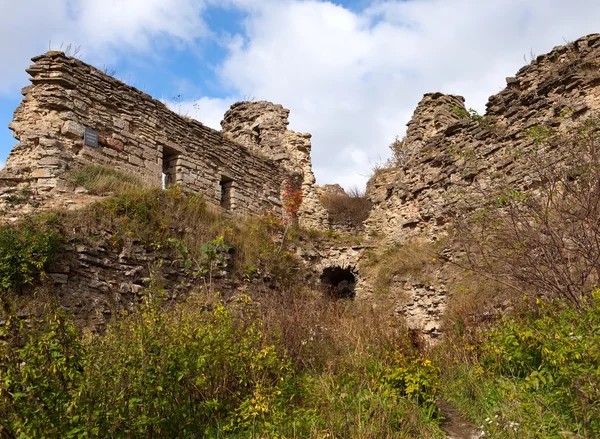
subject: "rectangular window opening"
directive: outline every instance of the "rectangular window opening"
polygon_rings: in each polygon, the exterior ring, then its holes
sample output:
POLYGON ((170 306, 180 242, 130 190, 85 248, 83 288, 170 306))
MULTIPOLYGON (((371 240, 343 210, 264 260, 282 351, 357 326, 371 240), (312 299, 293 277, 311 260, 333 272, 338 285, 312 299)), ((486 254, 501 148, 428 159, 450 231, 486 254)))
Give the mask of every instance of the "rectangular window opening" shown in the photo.
POLYGON ((232 207, 233 185, 234 181, 230 178, 223 175, 220 182, 221 194, 220 206, 229 211, 232 207))
POLYGON ((176 151, 167 147, 163 147, 162 175, 162 188, 165 189, 177 183, 177 173, 178 167, 179 153, 176 151))

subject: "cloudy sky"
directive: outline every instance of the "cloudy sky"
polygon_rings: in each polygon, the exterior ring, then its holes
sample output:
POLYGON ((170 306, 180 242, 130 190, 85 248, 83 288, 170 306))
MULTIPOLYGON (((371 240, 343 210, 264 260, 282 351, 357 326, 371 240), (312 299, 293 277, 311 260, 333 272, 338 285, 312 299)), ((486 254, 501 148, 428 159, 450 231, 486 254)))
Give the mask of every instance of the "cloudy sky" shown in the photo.
POLYGON ((416 105, 424 93, 438 91, 464 95, 468 106, 483 111, 488 97, 504 88, 506 76, 513 76, 531 54, 539 54, 584 35, 600 31, 600 0, 405 0, 401 1, 347 0, 334 1, 302 0, 0 0, 0 167, 16 142, 6 127, 20 101, 20 89, 29 83, 25 71, 31 57, 51 49, 81 48, 78 57, 98 67, 116 70, 116 77, 160 99, 170 101, 174 109, 218 129, 222 115, 232 103, 242 99, 270 100, 291 109, 290 129, 313 133, 313 163, 319 184, 338 182, 347 187, 364 185, 372 165, 388 157, 387 145, 398 135, 402 135, 416 105))

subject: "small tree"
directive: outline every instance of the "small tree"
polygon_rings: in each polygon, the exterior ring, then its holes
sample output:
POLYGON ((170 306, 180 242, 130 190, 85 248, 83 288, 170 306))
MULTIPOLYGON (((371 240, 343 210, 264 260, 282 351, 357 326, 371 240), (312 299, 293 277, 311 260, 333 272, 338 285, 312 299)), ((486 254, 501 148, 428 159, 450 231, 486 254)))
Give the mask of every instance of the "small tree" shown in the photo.
POLYGON ((392 157, 387 161, 386 165, 389 167, 397 167, 404 166, 408 158, 408 151, 405 144, 404 139, 400 139, 399 136, 396 136, 394 141, 388 146, 392 153, 392 157))
POLYGON ((285 218, 288 225, 297 221, 298 217, 298 213, 303 200, 300 176, 292 176, 294 177, 289 177, 284 180, 282 199, 282 206, 283 204, 285 218))

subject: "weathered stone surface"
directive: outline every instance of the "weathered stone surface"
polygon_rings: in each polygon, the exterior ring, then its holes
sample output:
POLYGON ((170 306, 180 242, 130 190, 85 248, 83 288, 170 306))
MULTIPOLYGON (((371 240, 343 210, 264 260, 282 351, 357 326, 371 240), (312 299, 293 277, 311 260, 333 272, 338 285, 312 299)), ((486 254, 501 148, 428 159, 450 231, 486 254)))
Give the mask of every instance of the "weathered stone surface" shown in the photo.
POLYGON ((315 188, 315 179, 312 169, 310 154, 311 149, 310 134, 303 134, 287 130, 289 110, 269 102, 243 102, 235 104, 227 111, 221 125, 225 137, 243 145, 263 156, 272 159, 280 164, 291 173, 298 173, 301 177, 301 185, 303 201, 299 213, 299 222, 302 227, 312 229, 326 229, 328 225, 328 215, 319 200, 315 188))
MULTIPOLYGON (((354 219, 337 217, 327 210, 327 206, 325 208, 327 216, 326 219, 326 229, 339 234, 358 236, 364 234, 364 221, 358 222, 354 219)), ((331 196, 338 197, 349 197, 344 188, 337 184, 327 184, 321 186, 317 185, 315 189, 319 200, 319 204, 322 205, 321 200, 325 197, 331 196)))
MULTIPOLYGON (((519 156, 535 147, 532 139, 524 131, 536 125, 552 126, 560 130, 566 129, 590 111, 600 109, 600 35, 590 35, 539 57, 518 72, 515 78, 507 78, 507 88, 489 99, 484 119, 467 117, 462 97, 434 93, 425 95, 409 123, 404 143, 406 158, 397 168, 379 171, 368 183, 367 192, 373 204, 370 216, 366 222, 367 233, 388 244, 403 243, 416 239, 435 240, 443 237, 455 214, 465 200, 476 201, 481 189, 489 188, 500 175, 521 191, 535 187, 525 161, 519 160, 519 156)), ((396 311, 407 318, 410 324, 426 332, 432 332, 448 300, 448 293, 443 285, 444 277, 434 276, 428 285, 411 284, 410 279, 396 279, 392 288, 397 303, 396 311)), ((364 292, 358 298, 373 297, 372 287, 367 280, 358 290, 364 292)))
MULTIPOLYGON (((234 214, 258 214, 281 207, 283 186, 286 179, 299 176, 304 200, 299 213, 302 227, 337 230, 320 202, 310 159, 310 135, 287 130, 289 110, 268 102, 246 102, 234 104, 224 117, 221 133, 168 110, 161 102, 108 76, 86 64, 55 51, 34 58, 29 70, 32 85, 23 89, 24 98, 10 125, 18 141, 0 174, 0 209, 4 209, 4 220, 12 221, 24 214, 33 213, 40 202, 57 209, 69 209, 95 198, 80 189, 66 193, 64 174, 71 168, 91 163, 102 164, 136 174, 152 184, 160 185, 163 171, 167 174, 167 182, 182 184, 187 190, 202 192, 209 203, 221 206, 225 183, 231 182, 227 210, 234 214), (100 148, 84 146, 82 137, 85 126, 98 131, 100 148)), ((465 199, 476 200, 480 189, 490 187, 499 175, 519 189, 528 190, 536 185, 518 155, 531 150, 533 142, 524 132, 537 124, 565 129, 593 110, 600 109, 600 35, 590 35, 539 57, 508 80, 506 89, 489 99, 485 119, 467 117, 463 97, 434 93, 425 95, 410 121, 404 142, 405 156, 397 168, 379 171, 368 183, 367 193, 374 206, 364 227, 371 240, 360 246, 336 246, 298 249, 298 254, 312 267, 315 278, 332 266, 351 271, 355 277, 357 299, 371 299, 376 307, 391 301, 392 307, 380 306, 404 318, 410 327, 433 336, 439 335, 441 318, 452 299, 449 285, 454 274, 446 263, 421 276, 405 275, 394 277, 388 295, 374 291, 372 280, 360 275, 357 268, 366 248, 415 240, 433 241, 442 238, 465 199)), ((128 309, 143 288, 150 264, 159 257, 167 261, 173 255, 152 253, 139 244, 117 254, 108 244, 110 237, 103 237, 96 246, 71 247, 49 273, 64 294, 63 305, 100 325, 117 310, 128 309)), ((176 265, 164 264, 172 270, 163 274, 176 295, 184 294, 193 286, 176 265)), ((342 190, 333 186, 321 190, 342 190)))
POLYGON ((314 194, 314 179, 310 159, 310 135, 291 132, 286 129, 289 111, 280 106, 265 102, 235 104, 224 119, 225 135, 211 129, 199 122, 179 115, 169 110, 164 104, 76 59, 70 58, 59 52, 49 52, 33 59, 34 63, 28 70, 33 85, 24 89, 24 98, 10 126, 19 142, 10 153, 5 167, 0 173, 0 184, 15 181, 28 185, 35 197, 40 190, 52 193, 58 188, 65 188, 64 177, 68 169, 89 164, 99 164, 137 175, 152 185, 161 186, 164 171, 167 184, 179 184, 189 191, 202 192, 207 202, 234 214, 261 214, 267 211, 281 209, 282 184, 290 175, 301 175, 304 201, 300 216, 304 226, 319 227, 323 213, 314 194), (98 133, 98 148, 83 145, 84 128, 90 128, 98 133))
MULTIPOLYGON (((61 306, 72 314, 78 326, 90 331, 101 330, 111 318, 122 312, 131 311, 140 301, 140 293, 150 285, 151 275, 169 285, 167 299, 176 301, 186 297, 191 291, 204 289, 204 282, 194 278, 184 266, 178 253, 167 248, 157 249, 135 241, 127 241, 122 247, 114 246, 114 238, 109 231, 95 231, 94 239, 82 244, 75 230, 71 232, 60 254, 47 270, 61 306)), ((214 285, 219 291, 232 292, 236 289, 231 277, 220 275, 214 285)))

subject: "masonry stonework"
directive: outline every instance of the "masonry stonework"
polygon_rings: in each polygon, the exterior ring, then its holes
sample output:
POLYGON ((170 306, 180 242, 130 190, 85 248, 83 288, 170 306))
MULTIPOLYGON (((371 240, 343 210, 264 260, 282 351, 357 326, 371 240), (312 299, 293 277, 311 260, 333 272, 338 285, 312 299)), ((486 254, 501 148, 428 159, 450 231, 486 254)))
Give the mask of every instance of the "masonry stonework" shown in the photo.
MULTIPOLYGON (((319 192, 336 188, 316 188, 310 157, 311 136, 287 130, 289 110, 268 102, 244 102, 233 105, 222 120, 222 133, 173 112, 162 103, 84 63, 56 51, 34 58, 29 70, 31 85, 23 89, 24 98, 10 126, 19 142, 9 156, 5 167, 0 173, 0 196, 26 186, 40 196, 72 202, 73 192, 68 193, 67 171, 88 164, 102 164, 136 175, 151 184, 159 186, 164 173, 167 184, 180 183, 186 190, 203 193, 207 202, 235 214, 258 214, 282 207, 282 192, 287 179, 299 180, 304 199, 298 215, 301 227, 336 230, 329 215, 319 201, 319 192), (84 145, 83 137, 86 127, 98 133, 98 147, 84 145)), ((416 108, 403 141, 403 158, 396 168, 378 171, 367 184, 367 193, 373 207, 363 229, 367 239, 357 246, 298 249, 299 255, 318 273, 345 271, 356 281, 356 300, 371 300, 374 305, 391 303, 395 314, 404 318, 408 327, 432 336, 439 334, 441 318, 452 299, 450 264, 433 265, 418 276, 405 275, 393 277, 389 293, 376 291, 373 281, 357 271, 366 253, 413 241, 435 241, 445 236, 465 199, 471 202, 500 175, 503 181, 521 190, 535 190, 536 183, 519 157, 536 147, 526 130, 539 124, 563 131, 595 111, 600 111, 600 34, 585 37, 540 56, 507 81, 507 88, 489 99, 485 118, 469 117, 462 97, 436 93, 426 94, 416 108)), ((117 257, 106 249, 75 249, 78 262, 49 272, 59 283, 74 280, 80 285, 91 285, 90 299, 107 301, 102 312, 110 315, 111 300, 116 303, 115 310, 126 305, 141 287, 138 273, 151 256, 143 252, 117 256, 125 265, 108 264, 117 257), (117 286, 120 292, 113 300, 105 297, 117 286), (97 268, 86 266, 88 259, 95 261, 97 268), (102 264, 91 258, 102 258, 102 264)), ((554 151, 542 151, 550 160, 561 161, 554 151)), ((184 273, 175 272, 167 274, 179 282, 184 273)), ((81 194, 82 202, 93 200, 90 194, 81 194)))
MULTIPOLYGON (((506 78, 507 88, 488 99, 485 119, 468 117, 462 97, 436 93, 426 94, 417 107, 411 120, 404 141, 405 158, 397 167, 376 173, 367 184, 367 192, 373 204, 370 216, 366 222, 367 233, 388 244, 404 244, 413 240, 436 240, 444 236, 464 200, 474 200, 501 175, 504 182, 520 190, 533 190, 537 182, 532 181, 527 162, 518 159, 536 146, 526 130, 539 124, 563 130, 600 108, 600 34, 594 34, 554 49, 548 54, 542 55, 520 70, 515 77, 506 78)), ((428 284, 409 278, 395 278, 390 299, 395 301, 396 313, 406 318, 409 325, 430 334, 437 334, 439 322, 448 302, 448 272, 443 267, 433 275, 428 284)), ((357 298, 375 298, 372 285, 366 280, 357 289, 357 298)), ((562 159, 550 151, 542 151, 548 159, 558 162, 562 159)))
POLYGON ((281 207, 282 186, 286 178, 297 175, 301 177, 305 201, 301 210, 301 218, 305 225, 317 228, 322 222, 313 188, 314 182, 310 159, 310 135, 287 131, 289 109, 266 102, 247 102, 234 105, 225 117, 223 133, 204 126, 201 122, 179 115, 148 95, 113 78, 79 60, 65 56, 63 52, 50 52, 32 59, 35 63, 27 70, 32 84, 21 91, 24 97, 10 126, 19 142, 8 156, 6 166, 0 173, 0 183, 5 187, 26 185, 41 194, 65 188, 67 170, 88 164, 99 164, 137 175, 151 185, 161 186, 164 173, 165 184, 181 184, 186 190, 203 193, 207 202, 236 214, 258 214, 281 207), (84 145, 84 129, 91 129, 98 134, 98 147, 84 145))
POLYGON ((299 213, 299 222, 302 227, 312 229, 328 229, 328 214, 319 201, 316 189, 310 154, 311 150, 311 135, 294 132, 287 129, 289 110, 277 105, 264 102, 242 102, 235 104, 227 111, 221 124, 224 137, 245 146, 257 154, 268 157, 277 163, 290 174, 297 173, 300 177, 303 200, 299 213))

